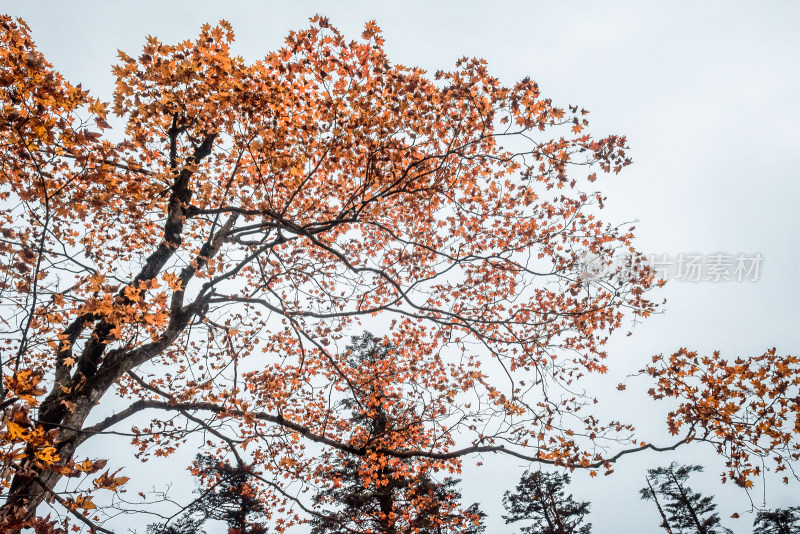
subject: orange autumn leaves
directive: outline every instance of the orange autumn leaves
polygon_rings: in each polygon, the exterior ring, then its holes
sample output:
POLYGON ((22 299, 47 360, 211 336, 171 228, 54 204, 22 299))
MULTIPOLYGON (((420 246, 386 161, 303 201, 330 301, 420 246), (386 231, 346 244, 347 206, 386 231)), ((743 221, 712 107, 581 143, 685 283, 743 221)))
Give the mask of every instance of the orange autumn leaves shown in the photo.
MULTIPOLYGON (((229 24, 205 25, 196 39, 170 45, 148 36, 140 55, 120 54, 111 106, 64 80, 38 52, 24 23, 1 17, 0 143, 0 289, 6 309, 1 326, 5 425, 0 444, 5 504, 0 517, 29 522, 39 504, 58 490, 61 477, 92 472, 95 489, 119 490, 127 478, 75 460, 78 446, 124 427, 143 457, 173 455, 201 434, 205 449, 249 462, 260 478, 252 490, 274 510, 292 510, 291 487, 326 486, 332 464, 353 454, 363 459, 363 480, 377 485, 387 465, 409 477, 433 470, 458 472, 463 456, 478 452, 512 452, 528 459, 572 467, 602 466, 610 460, 597 443, 624 443, 632 428, 593 416, 591 395, 571 393, 584 374, 610 372, 604 343, 626 318, 647 318, 656 308, 646 295, 655 281, 647 268, 588 280, 581 268, 587 253, 606 266, 620 253, 635 254, 632 228, 615 227, 599 219, 604 197, 593 189, 598 174, 578 172, 590 165, 611 174, 629 164, 624 136, 591 137, 585 109, 556 107, 530 78, 505 87, 480 59, 461 58, 452 70, 433 73, 390 63, 377 25, 368 22, 361 40, 349 41, 324 18, 315 16, 309 29, 290 33, 283 47, 252 63, 232 54, 233 32, 229 24), (370 325, 378 325, 392 357, 351 365, 349 342, 370 325), (118 142, 106 138, 110 108, 125 125, 118 142), (368 432, 355 420, 381 420, 381 432, 368 432)), ((88 493, 63 505, 87 518, 103 502, 88 493)), ((282 526, 301 520, 287 512, 282 526)))
POLYGON ((772 349, 758 356, 727 361, 717 351, 707 357, 684 348, 668 357, 656 356, 646 371, 657 380, 657 385, 648 392, 653 398, 676 397, 681 404, 668 415, 668 425, 673 434, 686 433, 694 439, 714 444, 719 454, 727 459, 727 472, 724 477, 744 487, 751 487, 756 476, 761 475, 765 460, 774 460, 778 472, 788 469, 791 463, 800 460, 800 358, 793 356, 780 356, 772 349))

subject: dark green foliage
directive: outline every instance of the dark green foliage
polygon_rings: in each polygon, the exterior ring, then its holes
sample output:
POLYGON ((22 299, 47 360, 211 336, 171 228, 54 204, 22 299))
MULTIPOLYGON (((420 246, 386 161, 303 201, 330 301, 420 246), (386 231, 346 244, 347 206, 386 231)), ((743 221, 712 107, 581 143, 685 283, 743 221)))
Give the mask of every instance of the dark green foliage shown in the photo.
POLYGON ((457 507, 461 496, 457 488, 458 480, 447 478, 438 483, 427 474, 413 481, 401 476, 396 479, 389 477, 389 484, 383 485, 372 483, 365 485, 359 473, 359 460, 350 460, 331 474, 341 479, 341 486, 320 491, 314 497, 315 509, 320 514, 311 519, 311 534, 339 534, 370 531, 377 534, 416 532, 420 534, 481 534, 485 528, 481 523, 485 515, 475 503, 462 513, 457 507))
POLYGON ((267 529, 260 520, 265 510, 263 505, 254 495, 249 484, 251 476, 246 469, 233 466, 229 463, 220 461, 211 455, 197 455, 195 462, 196 475, 210 484, 210 489, 202 490, 200 495, 177 520, 168 524, 153 524, 148 527, 148 534, 201 534, 205 532, 202 528, 206 521, 213 520, 225 522, 228 527, 228 532, 236 532, 240 534, 265 534, 267 529))
POLYGON ((591 530, 591 523, 583 524, 585 516, 589 513, 589 503, 575 501, 571 495, 566 495, 565 486, 571 481, 567 474, 536 472, 524 472, 514 492, 505 492, 503 503, 509 515, 503 515, 506 524, 522 521, 528 521, 532 523, 521 528, 522 534, 589 534, 591 530))
POLYGON ((779 508, 772 510, 759 511, 754 522, 754 529, 753 534, 800 534, 800 506, 785 508, 779 508))
POLYGON ((264 504, 254 495, 251 485, 251 476, 246 469, 234 466, 227 462, 222 463, 211 455, 197 455, 195 463, 200 476, 211 480, 214 485, 211 491, 204 493, 195 505, 195 510, 199 511, 206 519, 224 521, 230 529, 237 530, 242 534, 262 534, 266 533, 266 528, 258 519, 265 511, 264 504))
POLYGON ((662 519, 660 526, 667 531, 668 534, 674 534, 665 511, 661 504, 658 494, 653 486, 648 473, 646 476, 647 487, 640 490, 640 495, 643 500, 653 500, 657 508, 662 519))
POLYGON ((186 513, 174 521, 166 525, 162 523, 158 523, 150 524, 147 528, 147 534, 206 534, 202 527, 204 522, 204 518, 198 517, 190 513, 186 513))
POLYGON ((648 486, 640 490, 641 498, 647 500, 654 499, 662 516, 662 528, 673 534, 731 534, 730 530, 721 525, 719 514, 715 512, 716 506, 711 497, 705 497, 701 494, 693 491, 688 485, 688 478, 692 472, 699 472, 703 470, 701 466, 693 465, 685 466, 673 463, 669 466, 648 470, 647 476, 648 486))

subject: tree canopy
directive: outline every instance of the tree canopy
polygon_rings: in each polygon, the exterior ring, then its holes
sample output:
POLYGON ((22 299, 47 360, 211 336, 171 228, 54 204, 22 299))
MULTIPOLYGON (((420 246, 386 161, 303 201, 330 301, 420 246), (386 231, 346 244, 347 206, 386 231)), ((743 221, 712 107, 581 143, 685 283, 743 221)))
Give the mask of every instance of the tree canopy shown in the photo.
POLYGON ((567 474, 547 473, 542 471, 524 472, 514 492, 507 491, 502 501, 508 514, 504 518, 507 524, 523 521, 522 534, 591 534, 591 523, 585 523, 585 517, 589 512, 589 502, 575 501, 571 495, 566 494, 566 488, 571 480, 567 474))
MULTIPOLYGON (((420 534, 479 534, 484 530, 481 521, 484 515, 476 503, 465 509, 461 507, 461 495, 457 486, 459 481, 448 476, 436 481, 428 463, 413 458, 399 459, 376 451, 366 459, 356 455, 331 454, 325 459, 331 467, 326 477, 329 483, 313 496, 314 513, 311 519, 311 534, 333 534, 353 532, 373 532, 377 534, 396 534, 416 531, 420 534)), ((412 424, 402 411, 397 411, 397 398, 387 389, 386 376, 375 375, 349 389, 349 397, 341 402, 351 409, 351 420, 364 435, 366 442, 375 441, 393 432, 400 432, 412 424)), ((361 336, 353 337, 348 349, 347 365, 352 368, 371 367, 393 357, 393 346, 365 331, 361 336)))
POLYGON ((154 523, 148 526, 148 532, 154 534, 205 534, 203 526, 209 519, 224 522, 228 527, 230 532, 241 534, 265 534, 269 531, 261 522, 266 515, 263 503, 256 498, 252 489, 257 481, 250 475, 248 467, 235 465, 225 462, 220 462, 213 456, 205 454, 197 454, 192 470, 201 483, 198 497, 193 500, 184 513, 163 523, 154 523))
MULTIPOLYGON (((599 216, 605 198, 593 188, 599 173, 616 173, 630 163, 623 136, 592 137, 584 109, 557 106, 528 78, 506 88, 479 59, 460 59, 453 70, 431 73, 389 62, 378 25, 369 21, 359 40, 348 41, 322 17, 313 17, 310 29, 290 33, 283 47, 250 64, 231 53, 234 32, 227 22, 204 26, 197 39, 169 45, 149 36, 140 55, 119 54, 113 100, 109 104, 63 78, 36 48, 25 22, 4 16, 0 18, 0 257, 2 401, 0 527, 9 532, 29 525, 43 532, 60 528, 38 509, 45 500, 76 525, 101 531, 109 500, 135 473, 117 458, 82 458, 81 444, 129 433, 142 458, 168 456, 187 446, 250 466, 251 490, 279 531, 299 522, 313 492, 331 483, 332 458, 356 457, 363 483, 388 484, 387 474, 458 473, 464 455, 494 452, 571 468, 607 468, 622 455, 649 447, 623 421, 600 419, 592 395, 573 393, 573 384, 589 373, 607 373, 605 342, 625 319, 644 319, 657 309, 646 294, 657 282, 634 247, 632 228, 605 223, 599 216), (367 325, 380 325, 388 356, 351 363, 350 339, 367 325), (380 432, 369 432, 362 419, 376 416, 377 398, 392 421, 380 432), (586 272, 586 259, 608 268, 601 277, 586 272), (112 112, 123 129, 117 137, 108 136, 112 112)), ((779 397, 781 404, 747 405, 768 427, 744 436, 731 456, 733 479, 744 486, 757 472, 747 464, 749 456, 769 457, 775 448, 797 459, 797 439, 784 427, 797 412, 798 359, 771 356, 769 380, 754 366, 723 367, 734 399, 779 397)), ((660 367, 650 369, 659 385, 653 396, 684 395, 688 402, 673 419, 677 445, 694 440, 738 440, 721 418, 738 414, 716 387, 680 389, 700 368, 683 361, 660 367)))
POLYGON ((647 487, 640 490, 641 497, 645 500, 653 499, 662 517, 662 527, 671 534, 687 533, 698 534, 732 534, 729 529, 721 525, 721 521, 712 497, 703 495, 692 490, 688 483, 689 476, 694 472, 701 472, 703 467, 695 465, 679 465, 673 462, 670 466, 649 469, 647 473, 647 487))
POLYGON ((753 534, 800 534, 800 506, 793 506, 786 508, 780 508, 769 510, 762 510, 758 512, 755 520, 753 534))

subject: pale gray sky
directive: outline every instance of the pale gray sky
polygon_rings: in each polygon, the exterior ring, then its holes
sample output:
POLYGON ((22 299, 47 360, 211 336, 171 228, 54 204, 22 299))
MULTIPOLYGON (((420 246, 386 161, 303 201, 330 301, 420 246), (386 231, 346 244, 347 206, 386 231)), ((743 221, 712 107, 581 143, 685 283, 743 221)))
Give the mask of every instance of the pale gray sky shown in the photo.
MULTIPOLYGON (((800 185, 798 178, 800 54, 800 2, 666 2, 510 1, 370 2, 166 1, 111 2, 6 0, 4 11, 27 20, 40 49, 61 73, 103 99, 109 99, 114 85, 110 70, 118 48, 136 55, 148 33, 169 43, 195 36, 204 22, 231 21, 237 35, 236 51, 251 61, 280 45, 287 31, 305 27, 309 16, 321 12, 349 37, 358 37, 366 20, 375 19, 383 30, 390 60, 433 70, 451 67, 457 58, 467 55, 487 58, 491 71, 508 85, 529 74, 557 104, 579 104, 591 111, 591 132, 627 134, 635 165, 597 184, 608 197, 605 220, 619 222, 636 219, 639 249, 652 253, 761 253, 765 260, 757 283, 670 283, 660 294, 669 299, 665 313, 638 326, 631 337, 618 337, 610 346, 613 381, 641 367, 654 353, 671 352, 682 346, 708 351, 718 349, 728 356, 755 354, 775 345, 781 353, 800 353, 800 309, 798 236, 800 185)), ((736 520, 726 517, 749 506, 746 496, 734 487, 716 484, 723 465, 702 448, 688 447, 674 454, 651 454, 623 461, 613 476, 590 481, 583 475, 575 475, 574 494, 592 501, 592 520, 596 534, 659 533, 657 512, 651 504, 637 500, 645 468, 675 460, 707 464, 706 473, 697 477, 696 488, 715 493, 725 524, 739 534, 751 532, 752 515, 736 520)), ((464 498, 479 501, 491 516, 489 534, 512 531, 502 526, 500 501, 503 490, 512 488, 524 468, 518 461, 485 459, 484 469, 467 468, 464 475, 464 498)), ((627 391, 607 395, 609 410, 617 409, 649 431, 648 441, 665 440, 663 420, 666 407, 647 401, 642 394, 650 385, 630 380, 627 391)), ((795 490, 770 481, 765 490, 769 506, 800 505, 795 490)), ((153 461, 135 468, 156 480, 164 467, 153 461)), ((760 502, 762 487, 752 494, 760 502)))

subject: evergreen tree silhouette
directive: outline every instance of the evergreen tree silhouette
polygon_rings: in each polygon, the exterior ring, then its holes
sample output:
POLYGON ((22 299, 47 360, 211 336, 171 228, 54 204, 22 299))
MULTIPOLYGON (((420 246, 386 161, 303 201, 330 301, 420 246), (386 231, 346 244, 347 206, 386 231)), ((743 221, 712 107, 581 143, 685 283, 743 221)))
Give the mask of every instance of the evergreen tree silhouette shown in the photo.
POLYGON ((176 521, 168 524, 159 523, 148 525, 148 534, 204 534, 203 526, 208 519, 225 522, 230 534, 265 534, 267 529, 260 520, 266 509, 253 493, 250 485, 251 476, 245 468, 238 467, 226 462, 221 462, 212 455, 197 454, 195 461, 196 476, 202 479, 209 479, 212 484, 210 489, 201 491, 200 495, 176 521))
POLYGON ((754 522, 754 529, 753 534, 800 534, 800 506, 785 508, 779 508, 772 510, 759 511, 754 522))
POLYGON ((647 484, 647 487, 640 490, 640 495, 643 500, 648 500, 652 499, 655 503, 660 515, 662 518, 662 522, 660 526, 666 530, 668 534, 674 534, 666 514, 659 500, 658 495, 652 484, 649 474, 645 476, 647 484))
MULTIPOLYGON (((366 462, 361 456, 347 455, 333 463, 338 466, 330 471, 331 478, 339 480, 338 484, 318 491, 314 498, 315 510, 319 513, 310 520, 312 534, 333 534, 359 532, 372 532, 378 534, 481 534, 485 528, 481 523, 485 515, 475 503, 461 512, 459 505, 461 496, 457 487, 459 480, 448 477, 436 482, 431 472, 420 473, 413 460, 391 458, 370 481, 365 476, 366 462)), ((381 438, 395 422, 382 394, 381 385, 386 383, 387 377, 376 377, 375 381, 350 388, 352 397, 342 401, 352 411, 352 420, 372 438, 381 438)), ((392 357, 393 347, 366 331, 362 336, 353 337, 348 349, 347 364, 354 369, 369 369, 370 363, 392 357)))
POLYGON ((521 528, 522 534, 589 534, 591 530, 591 523, 582 524, 589 511, 589 503, 575 501, 571 495, 566 495, 564 488, 571 481, 567 474, 548 473, 536 471, 524 473, 514 491, 504 493, 503 504, 509 514, 503 516, 506 524, 522 521, 530 521, 534 522, 521 528))
POLYGON ((364 485, 358 470, 359 460, 350 460, 334 474, 342 479, 341 487, 319 491, 314 499, 319 514, 310 520, 312 534, 350 534, 354 532, 372 532, 378 534, 403 534, 408 533, 431 534, 482 534, 486 528, 481 524, 485 515, 475 503, 465 510, 466 514, 460 514, 456 507, 461 496, 457 488, 458 480, 449 477, 438 483, 428 475, 412 483, 406 478, 399 478, 385 485, 364 485), (471 517, 465 520, 464 515, 471 517))
POLYGON ((731 534, 730 530, 720 524, 719 514, 715 512, 716 506, 712 498, 693 491, 688 485, 688 479, 692 472, 699 472, 703 470, 701 466, 693 465, 684 466, 673 462, 670 466, 648 469, 647 476, 648 487, 639 490, 643 499, 654 499, 662 516, 662 527, 672 534, 731 534), (664 505, 658 500, 659 495, 663 499, 664 505))

